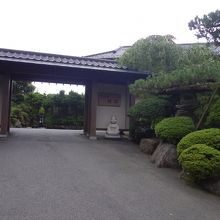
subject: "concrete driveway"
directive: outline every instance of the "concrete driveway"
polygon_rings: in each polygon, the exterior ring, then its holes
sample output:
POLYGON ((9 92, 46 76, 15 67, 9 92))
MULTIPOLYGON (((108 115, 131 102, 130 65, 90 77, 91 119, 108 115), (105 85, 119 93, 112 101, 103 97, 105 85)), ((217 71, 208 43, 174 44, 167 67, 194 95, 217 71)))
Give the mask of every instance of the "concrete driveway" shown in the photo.
POLYGON ((126 141, 99 140, 95 141, 89 140, 78 132, 66 130, 24 129, 12 129, 12 134, 7 140, 0 139, 0 220, 68 220, 74 219, 79 220, 157 220, 175 219, 192 220, 220 220, 220 198, 187 185, 178 178, 178 174, 175 170, 155 168, 148 160, 145 155, 139 152, 136 145, 126 141))

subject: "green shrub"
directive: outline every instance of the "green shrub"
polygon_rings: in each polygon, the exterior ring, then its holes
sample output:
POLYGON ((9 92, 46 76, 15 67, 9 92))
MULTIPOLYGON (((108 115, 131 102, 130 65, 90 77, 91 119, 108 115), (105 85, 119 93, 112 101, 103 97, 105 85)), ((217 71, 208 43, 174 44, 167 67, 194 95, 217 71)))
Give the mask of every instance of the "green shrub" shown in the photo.
POLYGON ((128 112, 128 115, 138 121, 143 121, 147 124, 151 125, 153 122, 159 118, 163 118, 171 114, 171 106, 170 102, 165 99, 156 97, 149 97, 151 98, 144 99, 140 101, 130 108, 128 112))
POLYGON ((136 121, 130 124, 129 132, 129 135, 135 143, 139 144, 142 138, 148 138, 155 137, 155 134, 153 129, 152 129, 142 121, 136 121))
POLYGON ((44 126, 47 128, 67 128, 82 129, 83 127, 83 117, 81 116, 66 116, 62 118, 57 117, 52 115, 46 115, 44 123, 44 126))
POLYGON ((211 128, 209 129, 205 129, 193 132, 187 135, 181 139, 177 146, 177 152, 179 156, 185 148, 186 149, 190 147, 195 144, 205 144, 209 146, 217 149, 220 150, 220 129, 216 128, 211 128))
POLYGON ((210 109, 205 125, 207 127, 212 128, 210 127, 220 128, 220 101, 217 101, 210 109))
POLYGON ((14 105, 13 107, 12 105, 11 112, 11 125, 14 127, 18 126, 16 125, 23 127, 29 126, 30 120, 30 116, 29 118, 28 111, 22 106, 24 105, 14 105))
POLYGON ((172 114, 172 105, 169 101, 164 98, 154 97, 149 97, 147 98, 142 100, 137 103, 129 109, 128 115, 133 119, 130 128, 129 134, 132 139, 133 140, 138 143, 139 143, 142 138, 148 138, 154 136, 155 136, 153 128, 156 122, 162 119, 167 116, 172 114))
POLYGON ((178 117, 174 117, 166 118, 159 122, 155 127, 155 132, 158 137, 164 141, 171 143, 176 144, 178 143, 180 139, 186 135, 191 132, 195 129, 195 127, 191 118, 190 117, 180 116, 178 117))
POLYGON ((178 159, 183 168, 184 174, 189 177, 189 178, 195 182, 199 182, 206 179, 220 176, 220 151, 217 150, 204 144, 196 144, 184 150, 181 154, 178 159))

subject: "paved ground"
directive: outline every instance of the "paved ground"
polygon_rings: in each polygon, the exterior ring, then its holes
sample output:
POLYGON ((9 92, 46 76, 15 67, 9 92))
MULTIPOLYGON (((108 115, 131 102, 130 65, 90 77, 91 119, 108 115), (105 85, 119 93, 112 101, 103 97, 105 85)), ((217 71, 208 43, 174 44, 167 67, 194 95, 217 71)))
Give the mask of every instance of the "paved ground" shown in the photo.
POLYGON ((177 172, 169 169, 157 169, 148 161, 145 155, 139 152, 137 146, 127 141, 116 141, 104 140, 92 141, 83 136, 78 132, 70 131, 35 129, 12 129, 12 135, 6 140, 0 139, 0 220, 50 220, 54 219, 61 220, 130 220, 164 220, 168 219, 201 220, 220 220, 220 198, 189 186, 179 179, 177 172))

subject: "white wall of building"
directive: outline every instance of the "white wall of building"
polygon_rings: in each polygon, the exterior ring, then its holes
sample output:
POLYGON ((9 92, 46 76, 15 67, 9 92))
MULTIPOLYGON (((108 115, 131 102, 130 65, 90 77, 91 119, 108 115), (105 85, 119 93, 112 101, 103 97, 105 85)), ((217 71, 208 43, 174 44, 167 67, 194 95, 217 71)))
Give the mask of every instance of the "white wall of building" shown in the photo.
POLYGON ((117 119, 118 123, 120 129, 128 129, 129 127, 129 120, 127 116, 127 110, 129 105, 128 90, 126 85, 122 85, 102 84, 97 84, 96 88, 97 94, 97 99, 99 94, 99 93, 120 94, 121 98, 120 106, 116 107, 110 106, 100 106, 97 100, 96 125, 97 129, 106 129, 111 119, 112 115, 115 115, 117 119))

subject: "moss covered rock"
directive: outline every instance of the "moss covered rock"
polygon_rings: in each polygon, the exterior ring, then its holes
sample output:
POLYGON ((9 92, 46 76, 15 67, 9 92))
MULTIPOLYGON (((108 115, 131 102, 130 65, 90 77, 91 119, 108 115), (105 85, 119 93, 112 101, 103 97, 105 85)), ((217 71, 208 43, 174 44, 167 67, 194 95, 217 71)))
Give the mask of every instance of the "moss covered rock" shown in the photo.
POLYGON ((177 146, 177 152, 179 156, 185 148, 186 149, 190 147, 195 144, 205 144, 209 146, 217 149, 220 150, 220 129, 216 128, 211 128, 209 129, 205 129, 197 131, 190 133, 181 139, 177 146))
POLYGON ((220 151, 217 150, 204 144, 196 144, 184 150, 181 154, 178 159, 183 168, 184 174, 189 177, 195 182, 199 182, 203 180, 220 176, 220 151))
POLYGON ((159 122, 155 127, 155 132, 158 137, 164 141, 167 142, 174 144, 177 144, 182 137, 195 130, 195 127, 191 118, 190 117, 180 116, 178 117, 172 117, 166 118, 159 122))

